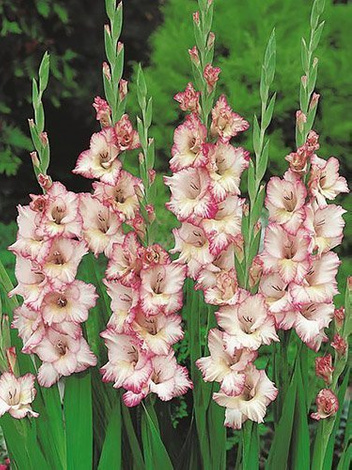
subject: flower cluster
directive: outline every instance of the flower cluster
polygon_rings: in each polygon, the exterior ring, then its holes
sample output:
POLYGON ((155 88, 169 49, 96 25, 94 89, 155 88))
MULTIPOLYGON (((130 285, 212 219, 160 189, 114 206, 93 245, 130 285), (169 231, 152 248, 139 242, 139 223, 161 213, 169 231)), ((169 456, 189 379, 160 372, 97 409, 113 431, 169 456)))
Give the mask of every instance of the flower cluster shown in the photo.
POLYGON ((172 262, 167 252, 158 245, 143 247, 134 232, 128 232, 122 244, 115 244, 107 267, 105 283, 111 300, 112 315, 105 331, 100 335, 104 338, 108 351, 108 363, 101 368, 104 381, 113 382, 115 388, 123 387, 126 391, 122 398, 127 406, 135 406, 151 392, 157 394, 161 400, 167 400, 185 393, 192 386, 186 369, 177 363, 172 347, 175 343, 183 338, 180 315, 178 313, 182 306, 182 292, 185 275, 185 267, 180 263, 172 262))
MULTIPOLYGON (((139 148, 139 138, 126 114, 113 126, 105 124, 111 122, 108 104, 100 98, 96 98, 94 106, 103 129, 91 137, 90 149, 79 155, 74 173, 90 178, 99 178, 93 184, 94 194, 80 194, 80 210, 82 217, 82 235, 89 248, 96 256, 102 252, 109 259, 104 282, 111 300, 112 314, 105 331, 101 333, 108 350, 108 362, 101 369, 104 382, 113 382, 116 389, 122 387, 127 391, 123 396, 126 406, 135 406, 150 393, 155 393, 164 401, 185 393, 191 385, 186 368, 178 366, 172 347, 182 337, 181 318, 177 313, 182 307, 182 291, 186 268, 178 263, 173 263, 166 251, 158 245, 144 247, 139 240, 145 233, 145 223, 140 211, 140 200, 145 192, 142 181, 123 169, 119 156, 123 152, 139 148), (125 234, 121 225, 125 223, 135 230, 125 234)), ((146 212, 153 209, 148 206, 146 212)))
POLYGON ((94 286, 76 279, 77 270, 82 258, 88 251, 87 244, 81 235, 83 223, 80 208, 80 196, 67 190, 60 182, 54 182, 44 195, 31 195, 31 203, 27 206, 19 206, 17 241, 10 248, 16 255, 16 265, 15 272, 18 285, 9 295, 19 294, 24 300, 23 304, 15 310, 13 324, 23 341, 23 352, 30 354, 37 354, 42 362, 38 374, 39 385, 49 387, 63 376, 82 371, 96 364, 96 359, 83 336, 80 324, 87 319, 89 310, 95 305, 97 297, 94 286))
POLYGON ((331 250, 342 242, 344 222, 342 216, 345 212, 339 205, 327 204, 327 200, 333 200, 340 192, 348 192, 346 180, 338 174, 338 161, 333 157, 326 161, 318 157, 315 153, 319 148, 318 135, 311 130, 305 143, 296 153, 288 155, 287 159, 290 163, 290 168, 282 178, 272 177, 267 186, 267 194, 265 204, 269 214, 269 223, 265 230, 264 248, 258 259, 262 264, 263 275, 260 280, 259 291, 265 298, 275 319, 276 328, 287 330, 293 327, 303 342, 316 351, 320 348, 322 341, 328 340, 323 330, 329 325, 334 313, 333 297, 337 292, 336 274, 340 263, 338 256, 331 250), (310 169, 307 187, 303 177, 308 171, 310 169))
POLYGON ((198 359, 197 364, 205 381, 215 381, 220 383, 220 391, 214 394, 214 399, 221 405, 226 407, 225 425, 239 429, 248 418, 262 423, 267 405, 276 398, 277 390, 264 372, 257 370, 253 363, 257 356, 257 349, 262 345, 278 340, 274 320, 262 295, 253 295, 238 286, 234 262, 234 252, 241 252, 243 243, 241 224, 244 202, 240 195, 240 176, 249 164, 249 152, 230 143, 231 139, 250 126, 241 116, 233 112, 222 94, 212 110, 212 117, 209 133, 200 119, 199 93, 194 90, 193 85, 189 82, 185 92, 178 93, 175 98, 180 104, 181 109, 191 111, 185 121, 175 131, 170 165, 173 175, 164 179, 171 190, 171 198, 167 206, 177 217, 182 226, 174 230, 175 242, 174 252, 180 252, 179 261, 186 263, 188 276, 196 281, 195 287, 203 291, 206 302, 220 307, 216 315, 220 329, 211 329, 208 338, 210 356, 198 359))

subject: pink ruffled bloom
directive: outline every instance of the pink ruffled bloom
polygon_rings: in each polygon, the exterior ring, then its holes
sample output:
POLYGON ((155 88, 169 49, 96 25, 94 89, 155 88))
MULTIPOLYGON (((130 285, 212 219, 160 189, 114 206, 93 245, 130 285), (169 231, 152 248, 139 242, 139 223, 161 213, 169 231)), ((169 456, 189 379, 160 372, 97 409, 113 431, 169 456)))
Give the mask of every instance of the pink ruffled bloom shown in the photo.
POLYGON ((110 107, 107 102, 103 99, 98 96, 94 98, 94 102, 92 106, 93 106, 96 112, 96 119, 101 122, 102 127, 105 127, 110 125, 110 121, 111 111, 110 107))
POLYGON ((263 270, 265 274, 274 272, 278 272, 283 281, 288 283, 294 281, 298 283, 302 281, 310 266, 309 249, 311 238, 309 233, 303 229, 299 229, 296 235, 292 235, 288 232, 280 225, 272 223, 267 226, 264 241, 264 250, 259 257, 263 262, 263 270))
POLYGON ((245 381, 243 391, 238 395, 228 395, 222 390, 218 393, 214 393, 213 398, 220 406, 226 407, 225 416, 225 426, 235 429, 241 429, 243 423, 248 419, 260 423, 264 422, 267 406, 276 398, 278 391, 274 385, 267 376, 264 370, 257 370, 254 365, 250 363, 245 370, 245 381))
POLYGON ((207 158, 207 164, 212 181, 212 191, 217 201, 222 201, 230 195, 240 195, 240 179, 243 172, 249 165, 249 152, 240 147, 234 147, 228 143, 219 142, 215 145, 211 144, 206 144, 203 150, 207 158))
POLYGON ((327 354, 326 356, 320 357, 316 357, 315 360, 315 370, 316 376, 323 379, 327 385, 331 384, 332 380, 332 374, 334 370, 334 368, 332 365, 332 358, 331 354, 327 354))
POLYGON ((219 78, 219 74, 221 73, 221 69, 218 67, 213 67, 210 63, 205 66, 203 73, 203 77, 204 77, 207 84, 207 88, 209 93, 213 91, 214 87, 217 82, 219 78))
POLYGON ((131 123, 127 114, 124 114, 119 121, 115 124, 114 128, 117 146, 121 153, 122 152, 128 150, 132 150, 140 147, 139 137, 137 131, 133 129, 132 123, 131 123))
POLYGON ((211 181, 210 176, 207 170, 203 168, 187 168, 176 173, 170 177, 164 177, 165 184, 171 189, 171 197, 170 202, 166 203, 166 207, 177 216, 177 218, 181 221, 198 217, 203 218, 211 218, 214 214, 216 210, 216 204, 214 199, 210 190, 211 181))
POLYGON ((227 101, 225 96, 221 95, 212 111, 211 135, 215 137, 219 136, 222 141, 226 143, 233 137, 249 128, 249 123, 239 115, 237 113, 233 112, 227 101))
POLYGON ((331 416, 337 412, 339 407, 339 403, 337 398, 335 394, 329 389, 322 389, 318 394, 316 398, 317 412, 311 414, 311 417, 316 420, 325 419, 331 416))
POLYGON ((321 342, 328 340, 324 333, 324 328, 327 328, 333 316, 334 307, 332 303, 308 303, 306 304, 298 304, 294 309, 295 319, 293 325, 298 335, 304 343, 305 343, 313 350, 318 351, 321 345, 321 342))
POLYGON ((29 374, 17 378, 12 372, 4 372, 0 378, 0 416, 4 415, 7 411, 13 418, 20 419, 27 417, 25 416, 33 417, 37 417, 40 415, 32 410, 31 405, 36 395, 36 391, 34 387, 35 375, 29 374))
POLYGON ((348 193, 349 191, 346 180, 345 178, 339 175, 339 161, 334 157, 330 157, 327 161, 318 157, 314 154, 311 159, 311 165, 310 178, 308 184, 309 190, 312 196, 316 198, 317 202, 320 207, 324 207, 327 205, 326 200, 333 200, 341 193, 348 193))
POLYGON ((193 112, 199 114, 200 110, 200 106, 199 102, 200 96, 200 92, 195 91, 193 84, 189 82, 186 87, 185 91, 177 93, 174 97, 175 100, 180 103, 181 110, 193 112))
POLYGON ((331 341, 331 346, 334 348, 338 355, 338 356, 342 356, 346 355, 347 349, 348 349, 348 345, 345 339, 337 333, 334 335, 334 339, 332 343, 331 341))
POLYGON ((294 177, 291 172, 286 172, 283 179, 276 177, 271 178, 267 186, 267 194, 265 204, 269 212, 269 222, 275 222, 281 225, 290 233, 295 235, 300 227, 305 217, 305 213, 304 208, 307 192, 305 185, 294 177))
POLYGON ((268 307, 262 294, 251 295, 247 292, 243 290, 237 303, 231 306, 222 306, 219 310, 216 315, 219 326, 225 331, 224 340, 227 350, 230 354, 234 354, 235 350, 245 348, 256 350, 263 344, 269 344, 273 341, 280 341, 276 333, 274 318, 269 314, 268 307))
POLYGON ((243 372, 249 363, 253 362, 257 357, 257 352, 244 349, 238 349, 233 354, 229 354, 226 349, 222 332, 216 329, 211 329, 208 335, 208 344, 210 356, 201 358, 196 361, 196 364, 202 373, 204 381, 209 382, 215 381, 221 383, 221 389, 226 393, 230 395, 239 395, 243 390, 246 377, 243 372))
POLYGON ((115 184, 119 176, 121 169, 121 163, 117 158, 119 151, 119 147, 117 146, 115 132, 111 127, 108 127, 99 132, 92 135, 90 143, 90 149, 81 153, 78 158, 73 173, 78 174, 91 179, 100 179, 102 182, 110 184, 115 184))
POLYGON ((194 112, 186 117, 185 122, 176 128, 174 135, 174 144, 171 151, 172 155, 170 162, 170 169, 175 172, 190 166, 202 166, 205 160, 205 158, 202 152, 202 146, 205 142, 207 134, 206 127, 201 122, 198 116, 194 112))

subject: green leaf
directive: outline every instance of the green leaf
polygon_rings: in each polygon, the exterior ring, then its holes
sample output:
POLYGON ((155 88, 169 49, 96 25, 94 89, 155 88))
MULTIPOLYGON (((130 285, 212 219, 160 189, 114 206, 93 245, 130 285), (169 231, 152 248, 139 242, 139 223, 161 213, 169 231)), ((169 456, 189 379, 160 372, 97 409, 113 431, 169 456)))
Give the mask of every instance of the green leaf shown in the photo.
POLYGON ((271 121, 275 104, 276 97, 276 93, 274 93, 270 100, 269 104, 268 105, 262 118, 262 127, 265 129, 267 129, 271 121))
POLYGON ((300 361, 297 367, 297 391, 295 412, 294 421, 293 440, 291 449, 292 463, 292 470, 310 470, 310 439, 307 418, 305 390, 302 379, 302 375, 300 361))
POLYGON ((115 42, 119 39, 121 33, 122 27, 123 13, 122 2, 120 2, 114 13, 112 24, 112 36, 115 42))
POLYGON ((126 432, 129 444, 130 450, 132 454, 136 469, 144 469, 145 466, 142 453, 140 447, 133 425, 130 414, 130 410, 123 403, 122 408, 122 413, 124 425, 124 429, 126 432))
POLYGON ((260 147, 260 128, 258 120, 256 115, 254 115, 253 122, 253 145, 254 151, 257 157, 260 155, 261 148, 260 147))
POLYGON ((93 448, 93 431, 92 408, 91 374, 89 370, 88 372, 73 375, 66 379, 65 387, 64 406, 64 411, 66 426, 67 464, 67 470, 86 470, 92 468, 93 448))
POLYGON ((45 53, 42 59, 39 69, 39 86, 40 94, 42 94, 45 90, 47 86, 49 78, 50 62, 50 57, 47 51, 45 53))
POLYGON ((247 419, 243 426, 243 455, 242 466, 243 470, 259 470, 259 446, 258 425, 247 419))
POLYGON ((173 466, 168 453, 161 439, 160 432, 157 427, 150 414, 151 407, 148 403, 146 407, 143 403, 142 424, 142 437, 144 456, 146 470, 173 470, 173 466))
MULTIPOLYGON (((295 371, 286 395, 283 399, 283 403, 282 414, 278 424, 275 430, 274 438, 271 445, 266 467, 267 470, 280 469, 285 469, 287 465, 289 455, 294 419, 294 414, 296 401, 297 387, 297 371, 295 371)), ((296 362, 296 368, 297 366, 297 361, 296 362)))
POLYGON ((309 67, 309 59, 308 50, 306 42, 304 38, 302 38, 301 47, 301 57, 302 67, 306 74, 308 73, 309 67))
POLYGON ((320 41, 321 35, 322 34, 325 23, 325 21, 322 21, 314 32, 312 40, 312 50, 314 51, 317 47, 320 41))
POLYGON ((48 2, 48 0, 37 0, 36 3, 38 13, 45 18, 46 18, 49 16, 50 10, 50 6, 48 2))
POLYGON ((122 428, 121 403, 120 399, 116 404, 114 408, 111 413, 101 456, 99 461, 98 470, 110 470, 114 468, 119 469, 121 468, 122 458, 122 444, 121 440, 122 436, 122 428))
POLYGON ((256 193, 256 179, 255 174, 254 165, 252 160, 250 160, 248 170, 248 191, 251 203, 253 204, 255 199, 256 193))
POLYGON ((257 165, 256 179, 257 185, 259 185, 265 174, 267 169, 268 164, 269 152, 269 146, 270 140, 268 139, 265 143, 257 165))

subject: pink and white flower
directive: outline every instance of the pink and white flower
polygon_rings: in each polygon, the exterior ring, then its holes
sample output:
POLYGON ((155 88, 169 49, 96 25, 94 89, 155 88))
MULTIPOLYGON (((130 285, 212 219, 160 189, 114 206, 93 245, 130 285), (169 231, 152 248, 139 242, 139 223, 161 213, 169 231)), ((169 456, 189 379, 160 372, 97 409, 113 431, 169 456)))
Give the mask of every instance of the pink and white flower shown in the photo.
POLYGON ((43 299, 41 307, 42 316, 45 323, 50 326, 54 323, 60 323, 66 321, 77 323, 87 321, 89 310, 95 306, 97 297, 96 291, 94 286, 79 280, 74 280, 72 283, 64 286, 58 290, 54 290, 46 295, 43 299))
POLYGON ((186 267, 181 264, 173 262, 165 265, 155 265, 141 271, 141 284, 140 291, 141 305, 144 312, 148 315, 156 315, 162 313, 169 315, 176 312, 181 309, 182 305, 183 290, 183 285, 186 274, 186 267))
POLYGON ((119 177, 114 185, 106 184, 98 182, 93 183, 94 194, 102 203, 116 212, 122 222, 129 221, 135 217, 139 209, 139 204, 138 193, 143 194, 143 186, 140 179, 123 170, 122 170, 119 177))
POLYGON ((37 417, 40 415, 32 410, 31 405, 36 395, 36 390, 34 386, 35 376, 30 373, 18 378, 11 372, 3 372, 0 378, 0 416, 4 415, 7 411, 13 418, 20 419, 27 417, 25 416, 33 417, 37 417))
POLYGON ((199 114, 200 110, 200 106, 199 102, 200 96, 200 92, 195 91, 193 85, 190 81, 186 87, 185 91, 177 93, 174 97, 175 100, 180 103, 181 110, 199 114))
POLYGON ((20 256, 33 259, 37 257, 42 245, 43 236, 39 234, 37 229, 40 221, 41 215, 34 211, 28 206, 17 205, 18 212, 17 223, 18 227, 17 240, 9 248, 9 250, 20 256))
POLYGON ((129 390, 136 394, 140 393, 148 381, 153 371, 150 354, 141 348, 141 341, 132 335, 121 334, 110 328, 101 333, 108 350, 108 362, 100 369, 103 376, 103 381, 108 382, 114 382, 114 388, 118 388, 123 387, 127 390, 129 390))
POLYGON ((142 267, 141 250, 142 247, 138 240, 137 235, 133 232, 129 232, 125 237, 122 243, 118 243, 114 244, 110 253, 106 274, 107 279, 111 280, 114 279, 118 280, 124 285, 129 286, 138 281, 139 274, 142 267))
POLYGON ((241 429, 243 423, 248 419, 260 423, 264 422, 267 406, 276 398, 278 391, 274 385, 267 376, 264 370, 257 370, 254 365, 250 364, 244 372, 246 377, 242 393, 238 395, 228 395, 222 390, 218 393, 214 393, 213 398, 220 406, 226 407, 225 418, 225 426, 237 429, 241 429))
POLYGON ((337 398, 335 394, 329 389, 321 389, 316 398, 317 412, 311 414, 311 417, 316 420, 324 419, 328 418, 337 412, 339 408, 339 403, 337 398))
POLYGON ((332 375, 335 368, 332 365, 332 358, 331 354, 327 354, 326 356, 320 357, 316 357, 315 360, 315 370, 316 376, 323 379, 327 385, 331 384, 332 380, 332 375))
POLYGON ((294 312, 296 317, 294 326, 298 335, 308 346, 317 351, 320 347, 322 341, 326 339, 323 329, 329 325, 333 316, 334 308, 333 303, 309 303, 297 306, 294 312))
POLYGON ((290 286, 290 293, 294 303, 305 304, 303 303, 331 302, 333 296, 338 294, 336 277, 340 261, 336 253, 328 252, 323 254, 320 258, 316 258, 312 259, 311 265, 304 278, 297 281, 295 280, 290 286))
POLYGON ((311 156, 311 165, 310 178, 308 184, 311 195, 316 198, 317 202, 320 207, 325 207, 327 204, 325 199, 333 200, 341 193, 348 193, 349 191, 346 180, 345 178, 339 175, 339 161, 334 157, 330 157, 327 161, 320 158, 315 155, 311 156))
POLYGON ((219 326, 225 331, 224 340, 228 353, 233 354, 237 349, 248 348, 256 351, 262 344, 269 344, 273 341, 279 341, 275 328, 275 322, 273 317, 269 313, 268 307, 262 294, 250 295, 247 291, 242 291, 239 300, 235 305, 227 306, 222 306, 216 314, 217 319, 219 326))
POLYGON ((99 179, 103 182, 109 184, 115 184, 121 171, 121 163, 117 158, 119 153, 119 149, 116 144, 116 138, 114 130, 110 127, 108 127, 92 135, 90 143, 90 149, 81 153, 78 158, 73 173, 78 174, 91 179, 99 179))
POLYGON ((302 223, 305 217, 305 212, 304 207, 307 191, 305 186, 302 181, 292 176, 291 172, 286 172, 284 179, 282 179, 275 177, 270 178, 267 188, 267 194, 265 204, 269 212, 269 222, 275 222, 283 226, 289 233, 296 234, 302 223))
POLYGON ((202 147, 205 142, 207 134, 206 127, 201 122, 197 114, 193 113, 188 115, 184 123, 177 127, 174 134, 174 144, 171 151, 172 155, 170 162, 170 169, 175 172, 190 166, 201 166, 204 164, 205 158, 202 152, 202 147))
POLYGON ((132 123, 131 123, 127 114, 124 114, 119 121, 115 124, 114 129, 116 141, 117 146, 121 153, 122 152, 128 150, 132 150, 140 147, 139 137, 137 131, 133 129, 132 123))
POLYGON ((107 281, 109 280, 102 280, 107 287, 107 292, 111 299, 111 306, 112 314, 108 323, 108 327, 120 332, 122 332, 134 319, 139 303, 139 285, 137 282, 130 287, 123 284, 119 281, 115 280, 107 281))
POLYGON ((203 168, 188 168, 175 173, 170 177, 164 177, 165 184, 171 189, 171 197, 170 202, 166 203, 166 207, 177 216, 180 221, 184 221, 191 218, 201 217, 202 218, 211 218, 216 210, 216 204, 210 190, 211 179, 207 170, 203 168))
POLYGON ((38 381, 41 386, 49 387, 59 380, 60 376, 68 376, 74 373, 80 372, 91 366, 95 366, 98 361, 90 349, 82 334, 78 337, 74 338, 67 334, 61 333, 51 328, 47 328, 45 336, 42 339, 39 344, 31 348, 31 352, 36 353, 43 362, 39 369, 38 376, 38 381))
POLYGON ((282 279, 278 273, 272 273, 267 275, 262 275, 259 285, 259 291, 265 298, 267 304, 268 304, 270 313, 273 314, 277 328, 286 329, 292 328, 296 319, 296 315, 294 311, 294 308, 291 303, 291 298, 288 289, 288 284, 284 281, 282 279))
POLYGON ((243 132, 249 128, 249 123, 239 115, 237 113, 233 112, 227 101, 225 96, 221 95, 212 111, 212 121, 210 130, 212 137, 218 136, 225 143, 229 141, 232 137, 236 136, 239 132, 243 132))
POLYGON ((204 297, 206 302, 213 305, 232 305, 237 303, 240 292, 237 280, 236 272, 233 268, 229 270, 221 269, 215 269, 215 266, 210 265, 202 269, 197 276, 197 282, 196 289, 202 289, 204 293, 204 297))
POLYGON ((267 227, 264 240, 264 250, 261 254, 260 257, 263 262, 263 270, 265 274, 274 272, 278 272, 281 278, 287 283, 294 281, 300 284, 310 267, 309 246, 310 248, 311 238, 309 233, 303 229, 299 229, 296 235, 291 235, 280 225, 272 223, 267 227))
POLYGON ((208 336, 208 345, 210 356, 201 358, 196 361, 196 364, 202 373, 204 381, 209 382, 215 381, 220 383, 222 391, 230 395, 239 395, 243 390, 246 377, 243 372, 249 363, 255 361, 258 352, 245 349, 238 349, 233 354, 229 354, 226 349, 222 332, 216 329, 210 329, 208 336))
POLYGON ((240 195, 240 179, 243 172, 249 166, 249 153, 240 147, 234 147, 228 143, 218 142, 216 145, 212 144, 205 144, 203 150, 207 157, 208 167, 212 181, 212 191, 217 201, 222 201, 229 195, 240 195))
POLYGON ((116 243, 122 243, 124 237, 122 229, 122 224, 120 219, 110 208, 105 206, 102 202, 88 193, 82 193, 80 196, 80 212, 83 221, 82 232, 82 236, 89 248, 94 254, 97 257, 99 253, 105 252, 106 256, 110 254, 113 246, 116 243))
POLYGON ((167 355, 172 345, 183 338, 184 336, 181 325, 181 318, 179 315, 173 314, 167 316, 163 314, 154 315, 150 316, 146 316, 142 311, 138 311, 132 324, 131 327, 136 333, 139 338, 143 341, 142 347, 157 355, 167 355))

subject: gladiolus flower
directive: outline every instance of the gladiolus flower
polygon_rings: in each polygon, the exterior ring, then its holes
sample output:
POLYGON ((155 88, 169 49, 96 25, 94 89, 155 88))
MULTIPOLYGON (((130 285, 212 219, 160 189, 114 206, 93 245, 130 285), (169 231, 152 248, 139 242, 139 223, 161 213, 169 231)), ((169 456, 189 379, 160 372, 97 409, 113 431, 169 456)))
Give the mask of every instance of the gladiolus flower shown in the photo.
POLYGON ((276 177, 271 178, 267 186, 267 195, 265 205, 269 212, 269 222, 275 222, 283 226, 289 233, 296 234, 305 217, 304 205, 307 193, 305 185, 301 181, 296 179, 291 172, 287 172, 283 179, 276 177))
POLYGON ((112 281, 102 280, 107 287, 107 292, 112 300, 111 305, 112 315, 110 318, 108 326, 119 332, 124 330, 125 326, 131 323, 134 319, 136 313, 139 300, 139 287, 136 283, 131 287, 126 286, 118 281, 112 281))
POLYGON ((96 120, 100 121, 102 127, 106 127, 110 125, 110 121, 111 111, 110 107, 107 102, 103 99, 98 96, 93 99, 95 100, 94 101, 93 106, 96 112, 96 120))
POLYGON ((345 177, 339 176, 339 162, 335 157, 330 157, 327 161, 319 158, 314 154, 311 159, 311 170, 308 185, 311 195, 316 198, 317 202, 320 207, 325 207, 327 204, 325 199, 333 200, 341 193, 348 193, 349 191, 345 177))
POLYGON ((52 328, 49 328, 39 344, 31 348, 31 352, 36 353, 43 362, 39 369, 38 376, 38 381, 41 386, 49 387, 59 380, 60 376, 68 376, 74 373, 83 371, 90 366, 95 366, 97 362, 96 358, 89 348, 89 347, 81 332, 79 337, 74 338, 67 334, 60 333, 52 328))
POLYGON ((101 368, 104 382, 114 382, 114 388, 124 387, 126 389, 138 394, 146 384, 153 371, 150 355, 145 352, 141 347, 140 341, 135 336, 124 334, 120 334, 110 328, 101 333, 102 336, 108 349, 108 363, 101 368))
POLYGON ((243 423, 248 419, 260 423, 264 422, 264 418, 267 406, 276 398, 278 391, 274 385, 267 376, 264 370, 257 370, 254 365, 250 364, 244 372, 246 377, 242 393, 238 395, 228 395, 221 390, 213 395, 214 400, 221 406, 227 407, 226 408, 224 425, 236 429, 240 429, 243 423))
POLYGON ((174 135, 174 144, 171 151, 172 155, 170 162, 170 169, 175 172, 190 166, 201 166, 204 164, 205 158, 202 152, 202 146, 205 142, 207 131, 205 127, 201 122, 197 114, 193 113, 186 117, 185 122, 176 128, 174 135))
POLYGON ((334 368, 332 365, 332 358, 331 354, 327 354, 326 356, 322 357, 316 357, 315 362, 315 370, 316 376, 322 378, 328 386, 332 381, 332 374, 334 370, 334 368))
POLYGON ((263 269, 265 274, 277 271, 282 279, 287 283, 294 281, 301 282, 303 278, 308 271, 310 266, 309 254, 308 250, 311 242, 311 238, 308 232, 302 229, 298 229, 296 236, 289 234, 281 225, 270 223, 266 230, 264 241, 264 250, 259 257, 263 262, 263 269))
POLYGON ((219 74, 221 73, 221 69, 218 67, 213 67, 210 63, 205 66, 203 73, 203 75, 207 84, 208 93, 211 93, 213 90, 215 85, 219 78, 219 74))
POLYGON ((227 101, 225 96, 221 95, 212 111, 211 135, 215 137, 215 136, 219 136, 222 141, 226 143, 233 137, 249 128, 249 123, 239 115, 233 112, 227 101))
POLYGON ((348 346, 346 341, 343 337, 338 334, 335 334, 334 336, 334 340, 335 341, 331 342, 331 346, 333 347, 339 356, 344 356, 346 353, 348 346))
POLYGON ((290 286, 290 293, 295 303, 303 304, 313 302, 331 302, 332 298, 338 293, 336 277, 340 261, 336 253, 329 252, 322 255, 321 258, 314 258, 308 271, 304 277, 298 281, 295 280, 290 286))
POLYGON ((121 243, 123 239, 122 223, 118 215, 113 212, 111 208, 107 207, 100 201, 88 193, 82 193, 80 196, 80 212, 83 222, 82 235, 89 248, 94 254, 97 257, 99 253, 105 252, 106 255, 109 255, 115 243, 121 243))
POLYGON ((204 293, 204 297, 206 302, 213 305, 232 305, 237 302, 240 291, 237 280, 236 272, 234 269, 226 270, 216 270, 209 266, 201 270, 197 278, 197 282, 196 289, 202 289, 204 293))
POLYGON ((21 419, 27 416, 33 417, 37 417, 40 415, 32 410, 31 405, 36 395, 36 391, 34 387, 35 376, 30 373, 18 378, 12 373, 8 372, 4 372, 0 378, 0 416, 7 412, 14 418, 21 419))
POLYGON ((343 236, 343 229, 345 225, 342 215, 347 212, 342 207, 331 204, 321 208, 314 202, 312 204, 305 206, 306 216, 304 226, 312 235, 313 250, 317 250, 318 255, 325 253, 334 248, 341 243, 343 236))
POLYGON ((13 252, 24 257, 32 259, 36 259, 41 248, 43 239, 43 236, 39 234, 37 230, 40 219, 40 214, 33 210, 28 206, 23 206, 19 205, 17 208, 18 210, 17 223, 18 227, 17 240, 8 248, 13 252))
POLYGON ((328 326, 333 316, 334 307, 332 303, 309 303, 307 304, 299 304, 294 311, 295 315, 295 319, 294 326, 298 335, 308 346, 317 351, 319 349, 322 339, 326 339, 324 335, 322 336, 322 330, 328 326))
POLYGON ((206 155, 208 163, 208 167, 212 181, 212 190, 217 201, 222 201, 229 195, 239 195, 240 193, 239 187, 240 183, 240 178, 243 172, 249 166, 249 153, 240 147, 234 147, 225 143, 220 142, 215 145, 211 144, 206 144, 203 150, 206 155))
POLYGON ((273 314, 277 328, 288 329, 292 328, 296 319, 294 308, 291 304, 291 299, 287 288, 288 284, 284 281, 282 279, 278 273, 273 273, 266 275, 262 275, 259 286, 259 291, 264 297, 269 307, 269 311, 273 314))
POLYGON ((181 264, 173 262, 173 263, 162 265, 155 265, 141 271, 141 285, 140 289, 141 304, 144 312, 148 315, 155 315, 159 313, 163 313, 169 315, 181 309, 182 305, 182 290, 187 268, 181 264))
POLYGON ((136 149, 136 148, 140 147, 139 137, 138 136, 138 131, 134 130, 127 114, 124 114, 119 121, 115 124, 114 128, 117 146, 121 152, 123 151, 136 149))
POLYGON ((316 420, 325 419, 331 416, 337 412, 339 407, 339 403, 337 398, 335 394, 329 389, 322 389, 318 394, 316 398, 317 412, 311 414, 311 417, 316 420))
POLYGON ((247 348, 256 350, 263 344, 269 344, 273 341, 279 341, 275 328, 275 323, 273 318, 269 313, 268 308, 263 296, 259 294, 251 295, 244 290, 238 301, 235 305, 221 307, 216 315, 219 326, 225 331, 224 340, 227 351, 233 355, 236 349, 247 348))
POLYGON ((146 317, 140 310, 136 316, 134 321, 131 326, 138 336, 143 342, 143 347, 155 354, 160 355, 168 354, 171 346, 183 338, 183 332, 181 326, 181 317, 175 314, 167 316, 163 314, 154 315, 146 317))
POLYGON ((200 92, 195 91, 193 84, 189 82, 184 92, 180 92, 175 95, 174 99, 181 104, 180 105, 181 110, 199 114, 200 110, 199 97, 200 99, 200 92))
POLYGON ((202 168, 187 168, 176 173, 171 177, 164 177, 165 184, 171 189, 171 199, 165 206, 175 214, 180 221, 198 217, 205 218, 210 218, 216 210, 216 205, 210 190, 211 179, 207 170, 202 168))
POLYGON ((203 379, 207 382, 211 382, 215 381, 221 383, 221 390, 230 395, 239 395, 243 390, 246 378, 243 372, 249 363, 254 361, 257 356, 257 352, 244 349, 235 350, 234 354, 229 354, 226 350, 223 337, 223 333, 216 329, 211 329, 208 335, 208 344, 210 356, 201 358, 196 361, 196 365, 202 371, 203 379))
POLYGON ((97 296, 94 286, 79 280, 75 280, 70 284, 66 285, 62 289, 48 293, 44 298, 41 307, 43 319, 49 326, 53 323, 60 323, 64 321, 79 323, 87 321, 89 309, 93 308, 96 302, 97 296))
POLYGON ((345 311, 344 307, 339 307, 341 308, 336 308, 334 311, 334 317, 337 327, 340 328, 342 327, 345 317, 345 311))
POLYGON ((139 202, 136 190, 138 187, 142 193, 143 191, 143 187, 140 179, 123 170, 122 170, 118 179, 114 185, 106 184, 98 182, 93 183, 94 195, 105 205, 112 208, 113 211, 120 217, 121 221, 132 220, 139 210, 139 202))
POLYGON ((81 153, 77 160, 75 170, 74 168, 73 173, 78 174, 91 179, 99 178, 102 182, 110 184, 115 184, 119 176, 121 169, 121 163, 117 158, 119 151, 119 149, 116 144, 116 137, 114 131, 110 126, 97 133, 92 135, 90 143, 90 149, 81 153))
POLYGON ((141 254, 140 252, 141 246, 135 233, 130 231, 125 237, 122 243, 118 243, 114 244, 110 254, 108 265, 106 272, 106 277, 109 279, 118 279, 123 284, 127 286, 131 285, 136 281, 142 267, 141 254))

